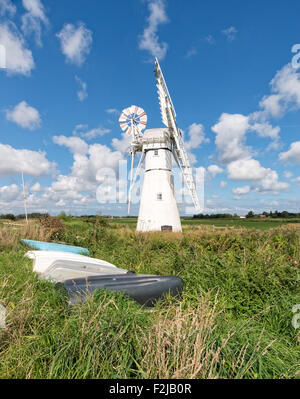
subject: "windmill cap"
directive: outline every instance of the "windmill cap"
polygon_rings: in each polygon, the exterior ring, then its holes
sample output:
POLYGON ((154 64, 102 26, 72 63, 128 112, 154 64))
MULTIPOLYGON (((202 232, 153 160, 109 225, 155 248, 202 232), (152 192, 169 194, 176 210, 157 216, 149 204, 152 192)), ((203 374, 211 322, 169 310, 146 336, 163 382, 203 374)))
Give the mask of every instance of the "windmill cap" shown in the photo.
POLYGON ((152 139, 159 139, 157 138, 167 139, 169 138, 169 134, 168 129, 164 128, 157 128, 153 129, 146 129, 144 132, 144 138, 152 139))

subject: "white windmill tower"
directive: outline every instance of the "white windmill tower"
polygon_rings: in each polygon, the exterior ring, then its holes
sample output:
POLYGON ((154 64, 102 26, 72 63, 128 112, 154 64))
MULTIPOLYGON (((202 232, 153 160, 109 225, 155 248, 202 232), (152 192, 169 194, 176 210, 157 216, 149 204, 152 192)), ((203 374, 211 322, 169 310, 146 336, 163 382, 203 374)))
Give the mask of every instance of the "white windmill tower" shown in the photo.
POLYGON ((175 160, 181 169, 183 177, 191 195, 196 210, 200 209, 199 202, 191 169, 181 133, 176 122, 176 113, 158 61, 156 58, 155 62, 156 66, 155 72, 163 125, 167 127, 155 129, 146 129, 143 135, 141 131, 146 127, 147 117, 145 113, 141 108, 134 106, 129 107, 123 111, 119 120, 122 130, 127 130, 127 134, 132 135, 132 140, 130 151, 132 156, 130 189, 129 192, 129 201, 128 212, 130 208, 131 192, 136 176, 133 180, 133 169, 135 154, 138 152, 142 152, 139 164, 145 159, 145 172, 138 219, 137 230, 142 232, 153 231, 170 230, 176 232, 182 231, 180 218, 174 190, 174 185, 172 171, 172 153, 175 160))

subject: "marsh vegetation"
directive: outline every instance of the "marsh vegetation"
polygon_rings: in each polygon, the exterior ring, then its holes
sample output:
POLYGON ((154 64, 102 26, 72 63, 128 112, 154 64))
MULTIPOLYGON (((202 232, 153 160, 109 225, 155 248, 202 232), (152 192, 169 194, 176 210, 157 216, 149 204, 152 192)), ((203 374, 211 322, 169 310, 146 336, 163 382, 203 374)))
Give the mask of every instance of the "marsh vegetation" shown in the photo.
POLYGON ((161 233, 138 234, 134 230, 134 223, 116 222, 98 217, 84 220, 69 217, 58 222, 32 221, 27 225, 0 224, 0 301, 7 309, 6 329, 0 331, 0 378, 299 378, 300 362, 300 334, 292 325, 292 307, 300 302, 299 291, 300 257, 300 225, 291 223, 271 229, 246 228, 184 223, 183 234, 161 233), (20 238, 58 241, 89 248, 92 257, 104 259, 120 267, 140 273, 180 276, 186 282, 181 301, 166 297, 153 308, 144 308, 124 296, 106 291, 98 291, 83 305, 69 308, 64 293, 55 289, 52 283, 39 280, 32 270, 32 261, 23 256, 28 249, 19 245, 20 238))

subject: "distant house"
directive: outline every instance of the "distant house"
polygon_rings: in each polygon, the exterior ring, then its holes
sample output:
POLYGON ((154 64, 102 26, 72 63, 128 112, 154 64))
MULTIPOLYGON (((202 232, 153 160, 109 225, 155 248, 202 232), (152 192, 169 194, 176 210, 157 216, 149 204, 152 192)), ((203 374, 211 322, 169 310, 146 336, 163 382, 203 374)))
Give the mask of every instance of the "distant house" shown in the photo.
POLYGON ((246 219, 246 216, 244 215, 240 215, 240 219, 246 219))
POLYGON ((265 219, 266 217, 267 216, 262 214, 258 216, 262 219, 265 219))

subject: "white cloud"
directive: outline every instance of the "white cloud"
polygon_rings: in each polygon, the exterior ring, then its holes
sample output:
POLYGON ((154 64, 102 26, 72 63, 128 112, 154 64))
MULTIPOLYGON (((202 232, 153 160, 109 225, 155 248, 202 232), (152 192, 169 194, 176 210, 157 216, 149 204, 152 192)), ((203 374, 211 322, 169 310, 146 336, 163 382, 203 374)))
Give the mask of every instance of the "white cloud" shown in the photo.
POLYGON ((86 140, 91 140, 99 136, 102 136, 110 132, 112 130, 104 128, 103 129, 100 125, 98 128, 88 129, 88 125, 81 124, 76 126, 73 132, 73 135, 79 135, 83 138, 88 139, 86 140))
POLYGON ((220 162, 225 163, 225 164, 236 160, 249 157, 250 153, 249 149, 244 146, 245 137, 246 133, 249 128, 249 118, 243 115, 239 114, 233 114, 223 113, 220 118, 217 124, 216 124, 211 128, 216 134, 216 138, 215 142, 219 152, 219 156, 220 162))
POLYGON ((56 204, 56 206, 60 207, 64 207, 68 204, 62 199, 60 199, 56 204))
POLYGON ((197 49, 193 47, 194 48, 189 49, 186 54, 185 57, 188 58, 189 58, 197 54, 198 53, 197 49))
MULTIPOLYGON (((249 198, 242 195, 243 196, 237 195, 233 195, 233 197, 232 197, 234 201, 248 201, 249 199, 249 198)), ((237 209, 236 210, 237 212, 237 209)))
POLYGON ((249 181, 256 180, 260 180, 264 178, 266 174, 266 169, 262 167, 258 161, 254 159, 248 158, 250 159, 244 159, 235 161, 230 163, 227 168, 228 172, 228 177, 233 180, 243 181, 244 180, 249 181))
POLYGON ((290 103, 294 103, 299 109, 300 105, 300 74, 291 64, 287 64, 277 73, 271 83, 272 90, 282 96, 282 101, 287 105, 290 103))
POLYGON ((279 139, 280 127, 274 127, 268 122, 255 122, 255 120, 260 118, 260 114, 261 113, 257 112, 251 115, 250 116, 250 120, 254 121, 254 125, 251 125, 250 130, 255 131, 257 132, 260 137, 265 138, 271 138, 272 142, 270 143, 266 149, 266 151, 271 150, 277 150, 279 147, 279 139))
POLYGON ((220 187, 220 188, 224 189, 227 185, 227 182, 225 181, 221 181, 219 185, 220 187))
POLYGON ((47 26, 49 23, 47 16, 46 18, 44 7, 40 0, 22 0, 23 6, 27 12, 22 16, 22 29, 25 35, 29 35, 34 32, 36 43, 40 46, 42 45, 41 38, 41 25, 42 23, 47 26))
POLYGON ((61 146, 66 146, 72 153, 77 154, 83 155, 87 154, 88 150, 88 144, 80 138, 78 137, 67 137, 62 135, 60 136, 54 136, 53 138, 53 142, 61 146))
POLYGON ((122 139, 113 138, 112 143, 112 145, 114 149, 123 153, 125 153, 128 149, 130 146, 132 142, 132 138, 133 137, 129 136, 126 132, 122 134, 122 139))
POLYGON ((31 185, 30 190, 32 192, 41 192, 43 190, 39 182, 35 183, 32 187, 31 185))
POLYGON ((282 69, 277 72, 275 76, 270 83, 273 94, 266 96, 261 100, 260 105, 266 115, 277 117, 283 116, 285 112, 291 110, 300 108, 300 73, 290 64, 286 64, 282 69))
POLYGON ((88 96, 87 89, 87 84, 81 80, 78 76, 75 76, 75 78, 80 87, 80 88, 77 93, 78 98, 81 102, 85 100, 88 96))
POLYGON ((205 137, 205 133, 204 128, 202 124, 198 124, 194 123, 193 124, 189 126, 188 133, 189 138, 188 140, 184 140, 184 144, 185 148, 187 151, 189 160, 191 164, 195 164, 197 161, 195 155, 191 152, 192 150, 200 147, 202 143, 208 143, 209 141, 210 140, 205 137))
POLYGON ((91 49, 92 41, 92 31, 86 28, 84 23, 80 22, 76 26, 72 24, 65 24, 63 28, 56 36, 60 39, 62 52, 66 57, 67 61, 73 64, 80 66, 84 63, 86 57, 89 53, 91 49))
POLYGON ((300 177, 296 177, 298 178, 293 179, 293 183, 294 182, 300 183, 300 177))
POLYGON ((83 132, 81 131, 86 131, 88 129, 88 125, 86 124, 80 124, 76 125, 74 130, 73 131, 73 135, 79 135, 83 132))
POLYGON ((280 205, 279 202, 274 200, 272 201, 262 199, 261 201, 260 199, 260 203, 265 206, 270 207, 278 207, 280 205))
POLYGON ((281 98, 282 97, 278 94, 271 94, 273 95, 265 96, 263 98, 259 104, 261 108, 262 108, 271 116, 278 116, 280 115, 282 111, 280 102, 281 98))
MULTIPOLYGON (((220 162, 227 164, 245 159, 247 163, 256 161, 251 159, 252 149, 246 146, 246 134, 251 131, 255 131, 260 137, 269 138, 273 141, 266 150, 279 148, 279 139, 280 127, 274 127, 267 121, 267 117, 282 116, 289 110, 300 108, 300 74, 289 64, 278 71, 271 83, 273 94, 264 97, 260 103, 260 107, 264 110, 254 112, 248 116, 237 114, 231 114, 223 113, 218 122, 211 128, 216 134, 215 144, 219 152, 219 158, 220 162)), ((297 142, 293 146, 289 152, 280 154, 280 160, 284 161, 293 159, 297 164, 298 154, 297 142)), ((259 168, 255 168, 253 173, 257 173, 259 168)))
POLYGON ((14 24, 12 23, 7 23, 3 24, 0 24, 0 42, 4 47, 6 51, 6 69, 3 69, 10 75, 19 74, 26 75, 30 75, 31 71, 35 66, 31 51, 26 48, 24 40, 22 36, 18 32, 14 24))
POLYGON ((230 26, 229 28, 223 30, 222 33, 224 35, 225 35, 228 41, 233 41, 235 39, 238 32, 237 30, 234 26, 230 26))
POLYGON ((0 202, 8 202, 12 201, 16 199, 20 196, 20 191, 19 187, 15 184, 13 184, 9 186, 4 186, 0 187, 0 202))
POLYGON ((36 176, 48 175, 54 172, 55 168, 55 163, 49 162, 46 157, 44 152, 40 152, 23 149, 15 149, 9 145, 0 144, 0 176, 8 176, 21 173, 22 171, 28 175, 38 177, 36 176))
POLYGON ((139 40, 139 48, 150 52, 152 56, 162 59, 165 57, 168 48, 168 44, 164 42, 159 42, 159 38, 157 34, 158 28, 160 24, 168 23, 168 18, 166 14, 165 7, 165 0, 149 0, 148 6, 150 14, 147 20, 148 24, 144 31, 139 40))
MULTIPOLYGON (((266 120, 270 117, 282 117, 287 111, 295 110, 300 108, 300 74, 291 64, 287 64, 280 70, 276 74, 270 83, 273 94, 263 97, 259 105, 263 109, 246 116, 239 114, 222 114, 217 124, 211 128, 216 134, 216 145, 219 152, 219 157, 220 161, 226 164, 238 160, 251 158, 252 149, 245 146, 246 134, 251 131, 255 131, 260 137, 272 139, 272 143, 268 146, 266 150, 279 148, 279 139, 280 127, 274 127, 266 120)), ((297 163, 298 155, 297 143, 289 152, 280 154, 281 161, 292 159, 297 163)))
POLYGON ((262 191, 268 191, 279 190, 277 191, 286 190, 289 186, 289 184, 284 182, 279 182, 278 180, 278 176, 277 172, 268 168, 266 171, 266 175, 265 176, 259 183, 259 190, 262 191))
POLYGON ((205 41, 211 45, 215 44, 216 41, 215 40, 212 35, 209 35, 205 37, 205 41))
POLYGON ((202 143, 206 143, 210 140, 206 138, 204 128, 202 124, 198 124, 194 123, 193 124, 189 126, 188 134, 189 136, 189 140, 185 140, 184 144, 186 149, 189 150, 195 149, 200 147, 202 143))
POLYGON ((104 168, 108 168, 115 170, 119 167, 119 162, 123 157, 122 153, 118 151, 113 151, 105 145, 97 144, 88 145, 86 142, 78 137, 73 137, 57 136, 52 139, 56 144, 67 146, 73 154, 74 161, 71 174, 72 179, 72 184, 82 187, 87 187, 87 184, 97 184, 97 173, 104 168))
POLYGON ((81 136, 87 139, 87 140, 91 140, 99 136, 102 136, 110 132, 110 129, 102 128, 103 127, 99 127, 90 130, 86 132, 81 134, 81 136))
POLYGON ((115 114, 120 115, 121 113, 118 109, 112 108, 108 109, 105 111, 109 114, 115 114))
POLYGON ((251 130, 253 130, 257 132, 259 136, 264 138, 268 137, 273 139, 276 140, 278 139, 280 130, 280 127, 274 127, 267 122, 263 123, 253 123, 255 124, 251 126, 251 130))
POLYGON ((268 168, 262 167, 260 163, 254 159, 250 158, 245 160, 238 160, 231 163, 227 166, 228 173, 228 177, 233 180, 240 181, 254 181, 255 183, 253 187, 256 187, 258 191, 284 190, 289 187, 289 183, 279 182, 278 180, 278 176, 277 172, 268 168))
POLYGON ((23 128, 27 128, 31 130, 38 129, 41 125, 41 119, 38 110, 30 106, 24 101, 23 101, 10 110, 6 110, 6 116, 7 120, 11 121, 19 125, 23 128))
MULTIPOLYGON (((65 212, 75 214, 80 214, 89 212, 96 213, 99 209, 99 205, 96 201, 96 197, 95 192, 85 193, 78 192, 77 190, 82 188, 78 187, 74 190, 70 190, 70 186, 67 185, 66 190, 56 190, 52 186, 48 187, 42 187, 40 191, 32 189, 36 186, 38 187, 39 183, 38 183, 27 190, 27 206, 29 212, 48 212, 53 214, 61 212, 62 207, 65 212), (89 205, 89 209, 87 211, 87 205, 89 205)), ((0 205, 3 213, 15 212, 18 213, 24 213, 24 205, 23 200, 22 191, 13 185, 6 188, 0 188, 0 205)))
MULTIPOLYGON (((72 193, 71 196, 74 197, 74 192, 85 189, 86 188, 81 185, 80 187, 76 176, 71 176, 59 175, 56 181, 52 183, 51 187, 55 192, 67 191, 72 193)), ((75 195, 76 199, 79 195, 75 195)))
MULTIPOLYGON (((67 145, 73 153, 73 157, 74 161, 72 166, 70 175, 59 175, 57 179, 46 192, 44 196, 48 201, 68 200, 68 203, 72 202, 73 205, 82 206, 88 203, 96 202, 96 193, 104 173, 105 175, 108 170, 113 176, 118 169, 119 165, 119 161, 123 159, 122 154, 117 151, 115 152, 106 146, 98 144, 89 145, 85 144, 86 151, 82 152, 74 143, 73 138, 61 138, 53 140, 60 145, 67 145)), ((111 200, 115 199, 111 192, 111 200)), ((105 200, 109 198, 105 194, 105 200)))
POLYGON ((215 178, 217 174, 222 173, 223 173, 223 169, 216 165, 210 165, 207 169, 208 173, 210 174, 212 178, 215 178))
POLYGON ((16 7, 12 2, 11 0, 0 0, 0 15, 2 16, 6 14, 7 13, 11 15, 12 17, 16 12, 16 7))
POLYGON ((288 179, 290 179, 293 175, 294 174, 289 171, 285 171, 284 174, 284 176, 288 179))
POLYGON ((102 168, 109 168, 116 169, 119 165, 119 161, 123 158, 123 154, 118 151, 113 151, 109 148, 107 146, 103 145, 97 143, 97 144, 90 145, 89 150, 89 167, 92 173, 92 174, 96 176, 98 170, 102 168))
POLYGON ((209 199, 207 199, 206 202, 206 206, 210 207, 214 207, 215 205, 214 201, 213 201, 209 199))
POLYGON ((245 187, 240 187, 232 189, 232 193, 238 195, 244 195, 249 193, 250 191, 250 186, 243 186, 245 187))
POLYGON ((279 157, 280 161, 285 162, 291 162, 296 164, 300 164, 300 141, 298 141, 292 143, 289 150, 287 152, 283 152, 279 154, 279 157))
POLYGON ((212 129, 216 134, 216 139, 215 141, 217 149, 219 153, 219 158, 220 162, 227 164, 236 160, 247 159, 251 157, 253 151, 252 148, 246 146, 246 138, 247 132, 254 131, 258 133, 258 136, 265 138, 271 138, 272 142, 267 149, 277 149, 279 145, 279 137, 280 127, 273 127, 269 122, 261 121, 262 115, 258 112, 246 116, 239 114, 231 114, 223 113, 219 119, 218 123, 213 126, 212 129))

